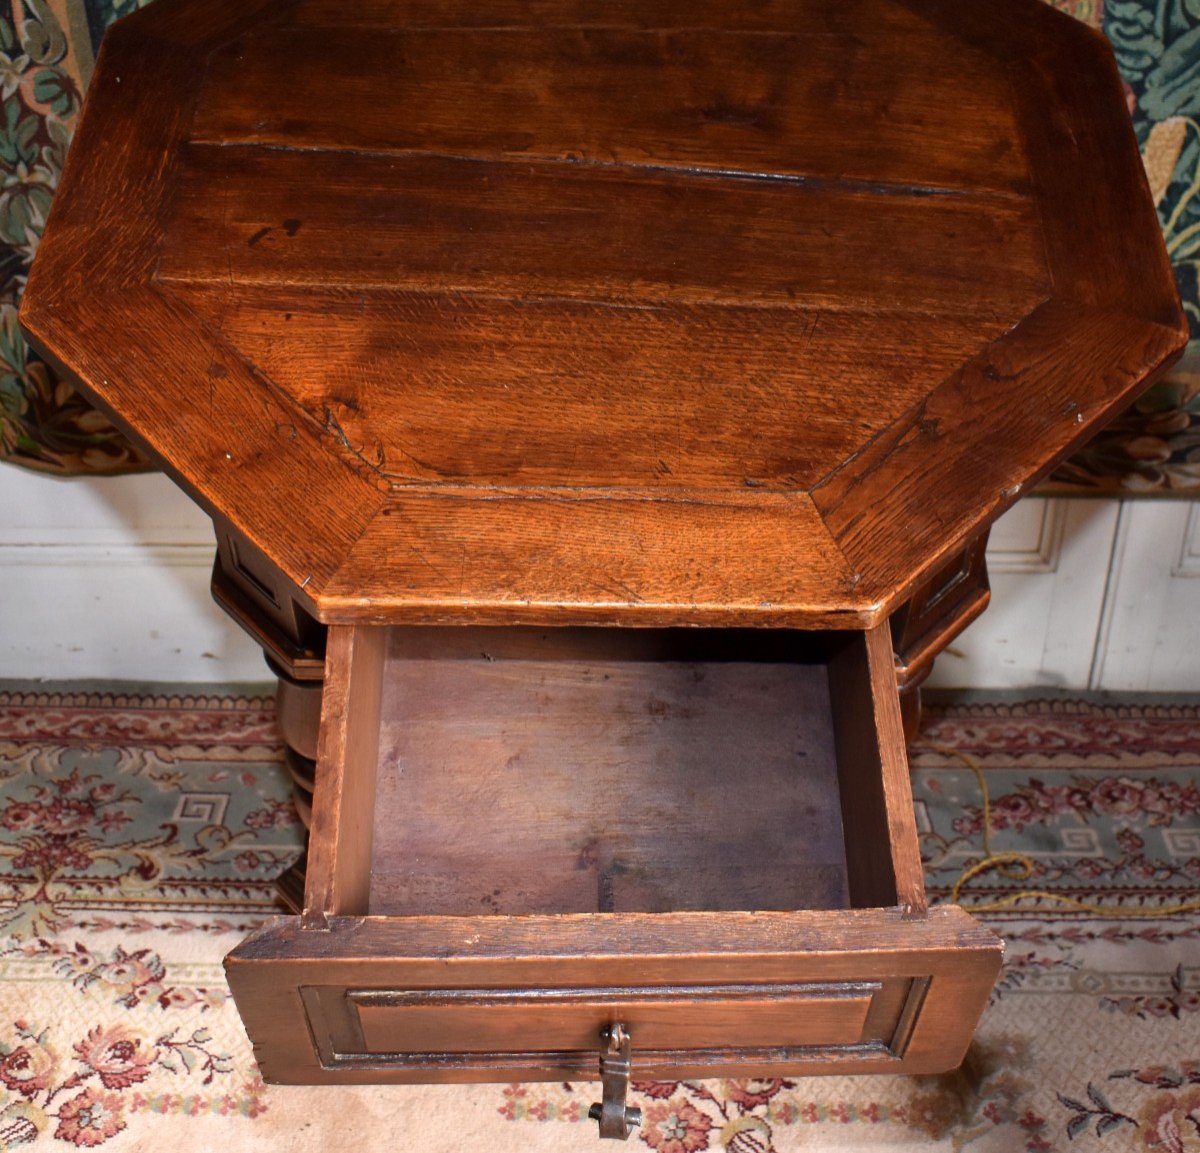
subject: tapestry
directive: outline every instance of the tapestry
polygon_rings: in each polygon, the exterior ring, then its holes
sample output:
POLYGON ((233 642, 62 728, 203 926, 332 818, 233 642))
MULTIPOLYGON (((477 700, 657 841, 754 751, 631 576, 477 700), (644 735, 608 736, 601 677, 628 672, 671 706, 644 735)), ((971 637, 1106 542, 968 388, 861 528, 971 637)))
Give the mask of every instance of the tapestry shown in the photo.
MULTIPOLYGON (((16 687, 0 688, 0 1150, 89 1148, 196 1153, 314 1149, 430 1153, 596 1150, 597 1135, 586 1110, 599 1093, 594 1083, 336 1088, 264 1086, 227 989, 220 959, 274 912, 271 881, 299 852, 302 830, 292 809, 269 697, 254 693, 16 687)), ((1200 854, 1200 704, 948 699, 930 707, 912 756, 915 803, 930 898, 937 903, 957 896, 1008 942, 1004 972, 962 1070, 940 1076, 637 1082, 632 1096, 644 1118, 629 1147, 647 1153, 790 1153, 794 1150, 1168 1151, 1200 1150, 1200 913, 1200 854)))
POLYGON ((103 31, 108 24, 139 6, 134 0, 5 0, 0 8, 0 95, 3 105, 3 123, 0 127, 0 458, 39 470, 62 474, 110 474, 148 469, 152 465, 116 428, 48 365, 28 349, 16 318, 20 297, 45 224, 103 31))
POLYGON ((1057 494, 1076 492, 1085 495, 1137 494, 1194 496, 1200 489, 1200 166, 1200 4, 1195 0, 1099 0, 1084 11, 1069 3, 1059 5, 1101 28, 1112 44, 1125 87, 1127 101, 1192 336, 1180 362, 1125 412, 1056 471, 1044 491, 1057 494))
MULTIPOLYGON (((110 423, 26 347, 17 322, 17 305, 42 231, 104 28, 147 0, 4 0, 0 5, 0 85, 4 122, 0 129, 0 459, 59 474, 127 472, 153 467, 110 423)), ((1181 363, 1110 427, 1057 471, 1045 491, 1054 493, 1193 494, 1200 490, 1200 183, 1200 4, 1195 0, 1055 0, 1059 7, 1103 30, 1113 43, 1126 85, 1128 102, 1194 337, 1181 363)))

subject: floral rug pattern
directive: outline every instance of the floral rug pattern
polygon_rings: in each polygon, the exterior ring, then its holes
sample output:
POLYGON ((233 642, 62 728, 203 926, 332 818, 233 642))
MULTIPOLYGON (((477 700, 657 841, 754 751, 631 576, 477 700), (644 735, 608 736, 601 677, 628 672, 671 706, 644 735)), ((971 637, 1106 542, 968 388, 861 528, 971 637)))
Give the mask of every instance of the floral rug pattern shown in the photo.
MULTIPOLYGON (((17 323, 17 307, 55 190, 104 28, 148 0, 0 0, 0 288, 0 457, 34 469, 67 474, 124 472, 152 467, 139 450, 27 348, 17 323)), ((1113 44, 1126 86, 1127 98, 1194 339, 1181 363, 1107 430, 1080 451, 1054 475, 1048 489, 1055 492, 1193 494, 1200 489, 1200 14, 1195 0, 1053 0, 1064 11, 1104 31, 1113 44)))
POLYGON ((272 878, 295 857, 302 837, 281 771, 270 699, 0 693, 0 1087, 0 1149, 16 1148, 40 1138, 67 1148, 120 1143, 141 1114, 255 1117, 264 1110, 263 1087, 249 1060, 220 969, 221 943, 233 943, 273 911, 272 878))
MULTIPOLYGON (((585 1150, 596 1146, 587 1108, 597 1091, 590 1083, 329 1089, 264 1087, 225 985, 220 960, 233 944, 273 912, 271 880, 298 852, 302 833, 291 808, 269 696, 0 689, 0 1148, 225 1149, 585 1150)), ((1177 912, 1200 898, 1200 705, 947 701, 931 706, 912 756, 915 800, 931 899, 944 901, 983 852, 985 782, 990 852, 1022 856, 971 878, 959 896, 1009 942, 1004 974, 963 1069, 945 1076, 637 1083, 634 1097, 645 1118, 632 1141, 659 1153, 786 1153, 801 1149, 1200 1151, 1200 912, 1177 912)))

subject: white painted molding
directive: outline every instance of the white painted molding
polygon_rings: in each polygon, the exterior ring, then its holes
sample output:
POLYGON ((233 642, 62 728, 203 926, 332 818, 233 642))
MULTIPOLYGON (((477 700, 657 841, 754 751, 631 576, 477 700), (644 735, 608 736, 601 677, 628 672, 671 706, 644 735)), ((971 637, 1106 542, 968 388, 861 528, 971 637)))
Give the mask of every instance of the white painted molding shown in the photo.
POLYGON ((1117 691, 1200 692, 1200 583, 1194 579, 1200 562, 1197 534, 1200 527, 1194 503, 1165 500, 1130 502, 1121 507, 1109 594, 1101 626, 1091 683, 1094 688, 1117 691))
POLYGON ((89 568, 100 565, 135 569, 142 565, 195 568, 211 572, 214 555, 214 545, 170 545, 125 543, 111 544, 82 542, 77 544, 0 544, 0 568, 89 568))
POLYGON ((41 546, 93 544, 142 548, 148 545, 212 545, 212 526, 192 501, 164 476, 157 474, 103 478, 57 478, 0 464, 0 544, 41 546))
POLYGON ((1193 578, 1200 577, 1200 503, 1188 501, 1187 505, 1188 513, 1178 558, 1171 572, 1171 578, 1193 578))
POLYGON ((1033 499, 1020 502, 993 526, 987 552, 988 567, 991 574, 1052 574, 1058 570, 1068 518, 1066 503, 1060 500, 1033 499))

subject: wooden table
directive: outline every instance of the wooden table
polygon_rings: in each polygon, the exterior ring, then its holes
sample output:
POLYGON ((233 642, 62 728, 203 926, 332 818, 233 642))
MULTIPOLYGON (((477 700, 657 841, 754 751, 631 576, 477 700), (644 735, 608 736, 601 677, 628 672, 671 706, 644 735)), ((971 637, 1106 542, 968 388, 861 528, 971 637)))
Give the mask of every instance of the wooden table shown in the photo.
POLYGON ((987 603, 983 548, 989 523, 1177 356, 1187 336, 1111 54, 1100 36, 1034 0, 361 0, 159 0, 109 33, 21 313, 30 339, 155 456, 213 517, 220 546, 213 591, 262 643, 282 677, 281 713, 298 781, 315 786, 304 911, 259 931, 229 958, 230 981, 268 1079, 351 1081, 589 1076, 604 1049, 602 1133, 624 1135, 628 1048, 640 1076, 945 1069, 960 1060, 999 964, 999 942, 957 907, 926 909, 899 709, 951 636, 987 603))

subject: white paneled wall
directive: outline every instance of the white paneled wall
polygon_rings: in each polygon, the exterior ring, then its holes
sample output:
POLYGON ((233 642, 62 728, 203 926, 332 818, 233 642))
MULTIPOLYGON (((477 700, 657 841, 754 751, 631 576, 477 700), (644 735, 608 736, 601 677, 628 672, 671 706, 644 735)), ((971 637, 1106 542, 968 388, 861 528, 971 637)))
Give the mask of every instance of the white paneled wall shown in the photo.
POLYGON ((1023 688, 1031 686, 1088 687, 1096 640, 1102 619, 1109 564, 1120 507, 1115 501, 1073 501, 1031 499, 1019 503, 992 528, 987 557, 993 597, 987 611, 937 660, 930 686, 1023 688))
MULTIPOLYGON (((0 678, 109 678, 209 682, 268 679, 259 652, 213 604, 208 589, 214 547, 209 522, 169 481, 157 475, 108 479, 56 480, 0 464, 0 678)), ((1200 691, 1200 506, 1184 502, 1047 501, 1030 498, 994 526, 988 555, 993 587, 992 606, 939 661, 930 683, 938 686, 1200 691)))
POLYGON ((203 682, 269 679, 259 651, 214 604, 208 590, 215 547, 210 521, 162 475, 66 480, 41 476, 0 464, 0 678, 169 680, 203 682))
POLYGON ((931 685, 962 687, 1053 687, 1120 691, 1200 692, 1200 504, 1171 500, 1111 501, 1027 501, 1018 505, 995 527, 988 555, 993 587, 993 604, 937 664, 931 685))
POLYGON ((1168 691, 1200 687, 1200 504, 1181 501, 1145 502, 1124 510, 1116 535, 1111 579, 1094 670, 1094 684, 1102 689, 1168 691))

